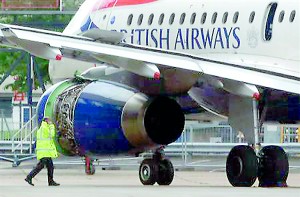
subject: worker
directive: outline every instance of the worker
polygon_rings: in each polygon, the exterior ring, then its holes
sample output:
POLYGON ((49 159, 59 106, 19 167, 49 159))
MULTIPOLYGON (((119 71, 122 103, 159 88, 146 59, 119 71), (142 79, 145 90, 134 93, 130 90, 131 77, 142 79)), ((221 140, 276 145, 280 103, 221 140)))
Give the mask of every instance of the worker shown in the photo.
POLYGON ((56 183, 53 179, 54 168, 52 158, 56 158, 58 157, 58 153, 54 142, 55 132, 55 127, 50 118, 48 117, 44 117, 42 121, 41 125, 37 132, 36 137, 36 154, 37 158, 39 161, 35 168, 31 171, 25 179, 25 181, 29 184, 33 186, 32 180, 44 167, 45 166, 47 167, 48 175, 48 185, 51 186, 58 186, 61 184, 56 183))

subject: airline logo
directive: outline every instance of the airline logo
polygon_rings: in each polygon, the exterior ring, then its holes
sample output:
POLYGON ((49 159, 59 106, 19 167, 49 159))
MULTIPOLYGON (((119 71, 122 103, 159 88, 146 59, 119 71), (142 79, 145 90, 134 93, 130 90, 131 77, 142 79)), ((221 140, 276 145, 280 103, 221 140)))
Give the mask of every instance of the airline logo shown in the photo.
POLYGON ((240 27, 215 27, 213 28, 190 28, 168 29, 133 29, 129 31, 125 29, 115 30, 121 32, 126 33, 131 35, 130 37, 125 39, 123 42, 127 43, 143 45, 164 49, 182 50, 197 49, 235 49, 239 48, 241 43, 239 37, 240 27))

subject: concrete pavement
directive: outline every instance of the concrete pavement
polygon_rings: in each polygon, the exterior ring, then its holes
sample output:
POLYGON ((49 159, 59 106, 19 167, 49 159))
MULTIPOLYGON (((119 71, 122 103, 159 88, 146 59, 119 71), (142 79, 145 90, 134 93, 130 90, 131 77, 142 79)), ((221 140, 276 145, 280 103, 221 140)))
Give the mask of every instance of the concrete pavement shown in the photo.
MULTIPOLYGON (((58 187, 47 187, 47 173, 45 168, 33 181, 35 185, 33 188, 24 181, 25 176, 31 169, 28 164, 16 168, 12 168, 10 163, 0 161, 0 197, 53 197, 86 197, 90 196, 113 197, 151 197, 156 196, 171 197, 189 197, 194 196, 217 197, 251 197, 267 196, 278 197, 287 196, 292 197, 296 197, 300 195, 300 173, 291 171, 288 181, 289 188, 257 188, 258 182, 252 188, 234 188, 228 182, 224 171, 176 171, 174 180, 171 186, 144 186, 140 183, 137 170, 101 170, 101 167, 97 167, 96 174, 91 176, 85 175, 83 166, 79 166, 70 168, 61 166, 55 170, 55 180, 62 185, 58 187)), ((30 164, 34 164, 33 160, 30 164)))

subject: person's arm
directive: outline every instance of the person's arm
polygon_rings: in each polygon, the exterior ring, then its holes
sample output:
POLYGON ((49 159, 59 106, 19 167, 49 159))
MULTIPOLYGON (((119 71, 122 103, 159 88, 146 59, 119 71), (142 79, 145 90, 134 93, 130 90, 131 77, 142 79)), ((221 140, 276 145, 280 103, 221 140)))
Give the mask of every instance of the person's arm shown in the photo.
POLYGON ((56 133, 55 129, 55 125, 52 123, 50 123, 49 126, 49 132, 51 137, 54 138, 55 136, 55 131, 56 133))

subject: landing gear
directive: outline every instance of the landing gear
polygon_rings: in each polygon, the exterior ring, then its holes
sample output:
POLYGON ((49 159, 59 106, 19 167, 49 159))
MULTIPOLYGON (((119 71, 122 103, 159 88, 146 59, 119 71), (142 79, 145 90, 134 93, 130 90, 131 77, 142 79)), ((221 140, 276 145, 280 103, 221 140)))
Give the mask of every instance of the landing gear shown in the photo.
POLYGON ((163 157, 162 153, 158 152, 157 152, 153 155, 153 159, 144 159, 141 164, 139 168, 139 176, 140 180, 143 185, 154 185, 157 181, 157 184, 162 185, 169 185, 172 183, 174 176, 174 169, 172 164, 170 160, 163 158, 163 157))
POLYGON ((232 186, 241 187, 249 187, 253 185, 257 177, 258 165, 258 163, 256 155, 254 151, 250 146, 241 145, 239 146, 235 146, 230 152, 227 158, 226 167, 227 178, 232 185, 232 186))
POLYGON ((287 187, 286 181, 288 176, 289 166, 288 159, 286 154, 282 148, 277 146, 267 146, 261 149, 257 157, 255 152, 251 146, 240 145, 233 148, 230 152, 227 159, 226 166, 226 171, 229 182, 234 186, 239 187, 251 187, 254 183, 257 177, 258 177, 260 187, 287 187))
POLYGON ((174 169, 172 164, 170 160, 166 159, 159 161, 159 170, 157 182, 160 185, 170 185, 172 183, 174 176, 174 169))
POLYGON ((140 166, 139 171, 139 176, 140 180, 143 185, 154 185, 157 179, 158 173, 158 166, 154 160, 152 159, 146 159, 144 160, 143 160, 140 166))
POLYGON ((85 157, 85 173, 88 175, 94 175, 95 173, 95 167, 93 163, 93 161, 90 157, 86 156, 85 157))
POLYGON ((281 147, 275 146, 267 146, 263 148, 262 148, 258 155, 259 155, 259 169, 258 174, 259 186, 262 187, 286 187, 287 185, 286 181, 288 176, 289 170, 289 166, 287 154, 285 152, 281 147))

